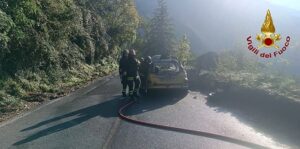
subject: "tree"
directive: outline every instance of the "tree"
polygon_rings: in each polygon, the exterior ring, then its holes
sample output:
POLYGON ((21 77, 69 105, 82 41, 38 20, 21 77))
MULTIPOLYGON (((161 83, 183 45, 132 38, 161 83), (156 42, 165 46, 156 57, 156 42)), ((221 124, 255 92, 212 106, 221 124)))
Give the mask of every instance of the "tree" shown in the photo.
POLYGON ((185 34, 179 42, 176 53, 176 57, 181 61, 183 65, 186 65, 190 59, 191 57, 191 50, 190 43, 187 36, 185 34))
POLYGON ((4 12, 3 12, 0 7, 0 75, 3 75, 1 74, 2 70, 2 61, 6 54, 9 53, 8 43, 10 42, 10 38, 8 34, 10 33, 12 28, 14 28, 14 24, 15 25, 12 19, 4 12))
POLYGON ((96 0, 97 5, 98 7, 98 11, 104 19, 105 20, 104 22, 107 29, 107 35, 111 38, 110 43, 114 43, 113 44, 123 48, 127 48, 133 44, 136 39, 136 29, 137 29, 140 22, 140 19, 137 11, 135 5, 134 0, 100 0, 102 1, 96 0))
POLYGON ((149 26, 149 30, 146 34, 146 38, 144 50, 144 55, 154 55, 158 54, 165 55, 170 55, 172 50, 174 49, 174 40, 175 38, 173 33, 172 24, 170 23, 170 19, 168 14, 167 7, 165 0, 159 0, 158 2, 159 6, 156 10, 154 14, 154 16, 151 20, 149 26))
POLYGON ((115 59, 119 54, 121 48, 130 47, 134 42, 136 38, 136 32, 139 22, 139 17, 135 7, 134 0, 12 0, 0 0, 0 68, 12 75, 19 71, 28 69, 41 70, 49 72, 58 68, 69 69, 73 67, 77 67, 79 63, 86 63, 92 65, 102 64, 105 59, 115 59))

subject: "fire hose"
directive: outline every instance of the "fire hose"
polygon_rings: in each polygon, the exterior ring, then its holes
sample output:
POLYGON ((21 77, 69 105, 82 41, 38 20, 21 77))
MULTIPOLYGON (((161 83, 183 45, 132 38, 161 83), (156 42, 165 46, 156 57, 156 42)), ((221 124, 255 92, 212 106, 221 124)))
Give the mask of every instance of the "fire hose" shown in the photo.
POLYGON ((142 121, 133 119, 130 117, 125 115, 124 112, 125 111, 131 107, 135 102, 136 101, 132 101, 130 102, 129 102, 120 108, 118 112, 120 118, 128 122, 135 124, 148 127, 153 128, 170 131, 188 134, 192 135, 205 137, 214 139, 221 140, 227 142, 233 143, 239 145, 250 148, 259 149, 271 149, 267 147, 266 147, 253 143, 237 139, 212 133, 195 130, 188 129, 176 127, 169 126, 142 121))

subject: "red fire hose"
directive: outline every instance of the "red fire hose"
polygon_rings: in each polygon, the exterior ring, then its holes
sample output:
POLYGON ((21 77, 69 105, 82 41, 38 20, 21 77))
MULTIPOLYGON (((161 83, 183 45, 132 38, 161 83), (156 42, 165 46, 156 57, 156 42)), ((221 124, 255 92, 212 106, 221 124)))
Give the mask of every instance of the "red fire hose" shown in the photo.
POLYGON ((144 126, 153 128, 162 129, 164 130, 178 132, 192 135, 201 136, 209 138, 216 139, 232 143, 243 146, 256 149, 271 149, 260 145, 245 141, 229 137, 211 133, 196 130, 192 130, 183 128, 174 127, 163 125, 152 123, 147 122, 133 119, 128 116, 126 116, 123 112, 135 103, 134 101, 131 101, 120 108, 118 113, 120 118, 126 121, 136 124, 144 126))

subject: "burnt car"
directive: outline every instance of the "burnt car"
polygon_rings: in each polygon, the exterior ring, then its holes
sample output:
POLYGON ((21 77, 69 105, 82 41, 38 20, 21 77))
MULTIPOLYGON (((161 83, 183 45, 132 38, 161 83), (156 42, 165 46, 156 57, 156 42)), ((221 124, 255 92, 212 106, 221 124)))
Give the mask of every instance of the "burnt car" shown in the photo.
POLYGON ((173 58, 161 58, 161 56, 154 56, 153 59, 153 63, 149 76, 147 86, 147 90, 158 89, 178 89, 187 90, 188 88, 188 82, 187 73, 186 71, 182 65, 177 59, 173 58))

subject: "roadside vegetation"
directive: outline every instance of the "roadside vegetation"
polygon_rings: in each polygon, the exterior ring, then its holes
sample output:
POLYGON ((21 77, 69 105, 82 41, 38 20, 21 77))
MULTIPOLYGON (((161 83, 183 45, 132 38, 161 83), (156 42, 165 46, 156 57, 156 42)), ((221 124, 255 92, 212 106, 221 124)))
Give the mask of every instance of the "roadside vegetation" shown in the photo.
POLYGON ((104 76, 116 70, 117 66, 117 60, 122 48, 128 48, 135 42, 137 29, 139 25, 140 20, 133 0, 26 0, 0 0, 0 115, 9 112, 13 112, 27 108, 34 102, 40 102, 47 99, 52 99, 63 95, 70 89, 83 84, 100 76, 104 76))
POLYGON ((162 55, 165 57, 175 57, 181 61, 184 65, 188 65, 191 60, 192 53, 189 40, 186 35, 181 35, 177 36, 173 25, 168 13, 167 5, 165 0, 158 0, 158 8, 156 8, 153 14, 153 17, 149 19, 145 18, 143 19, 139 30, 137 42, 134 45, 140 49, 140 56, 145 56, 162 55))
POLYGON ((268 64, 261 62, 256 58, 249 55, 245 52, 239 51, 224 51, 220 53, 208 53, 203 55, 199 57, 195 63, 196 72, 197 74, 198 80, 197 84, 203 84, 207 85, 206 89, 213 91, 220 89, 229 89, 232 87, 238 88, 239 87, 262 90, 270 94, 275 95, 283 96, 295 100, 300 100, 300 87, 299 78, 289 75, 282 73, 271 64, 273 63, 268 63, 268 64))
POLYGON ((137 12, 134 0, 12 0, 0 0, 0 121, 2 121, 1 116, 28 109, 35 105, 47 100, 55 99, 66 94, 71 91, 94 79, 110 74, 118 68, 117 61, 122 50, 125 49, 135 48, 140 56, 145 56, 159 54, 170 56, 178 57, 184 64, 188 63, 190 55, 190 44, 187 36, 177 37, 175 35, 172 24, 169 18, 166 4, 164 0, 158 0, 159 6, 154 12, 153 18, 149 19, 142 19, 137 12))

